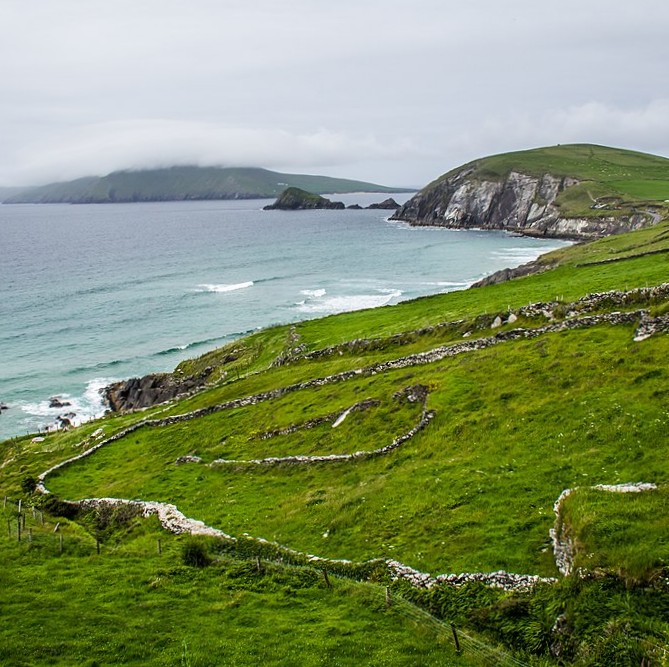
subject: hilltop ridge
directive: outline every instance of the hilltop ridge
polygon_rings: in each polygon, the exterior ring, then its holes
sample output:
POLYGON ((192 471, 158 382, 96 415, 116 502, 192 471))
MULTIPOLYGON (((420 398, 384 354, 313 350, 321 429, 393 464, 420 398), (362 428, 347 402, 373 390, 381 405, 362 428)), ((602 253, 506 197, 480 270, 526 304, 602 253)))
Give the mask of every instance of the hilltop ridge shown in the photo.
POLYGON ((284 173, 258 168, 176 166, 167 168, 132 171, 116 171, 102 177, 88 177, 26 189, 5 199, 3 203, 116 203, 195 200, 256 199, 276 197, 290 185, 316 194, 360 192, 413 192, 409 189, 395 188, 362 181, 314 175, 284 173))
POLYGON ((414 225, 430 225, 454 228, 475 228, 508 230, 526 235, 589 240, 642 228, 656 223, 666 214, 669 195, 669 159, 627 150, 584 144, 548 147, 497 155, 474 161, 448 172, 428 185, 403 205, 393 218, 414 225))

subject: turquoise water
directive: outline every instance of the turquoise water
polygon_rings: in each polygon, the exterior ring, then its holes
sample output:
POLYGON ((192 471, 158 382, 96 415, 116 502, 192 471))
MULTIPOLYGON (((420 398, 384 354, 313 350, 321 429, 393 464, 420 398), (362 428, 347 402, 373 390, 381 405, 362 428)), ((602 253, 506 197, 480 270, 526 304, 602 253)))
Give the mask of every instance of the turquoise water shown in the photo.
MULTIPOLYGON (((0 401, 10 407, 0 414, 0 439, 46 428, 58 415, 71 410, 79 421, 105 411, 98 390, 113 380, 171 369, 184 358, 197 356, 255 329, 355 309, 380 306, 423 295, 459 289, 500 268, 518 265, 563 244, 559 241, 531 239, 493 232, 414 228, 386 221, 389 212, 368 210, 278 212, 260 210, 267 201, 183 202, 105 205, 0 205, 0 353, 0 401), (56 395, 72 404, 66 408, 49 408, 49 397, 56 395)), ((336 198, 365 205, 379 199, 379 195, 352 195, 336 198)))

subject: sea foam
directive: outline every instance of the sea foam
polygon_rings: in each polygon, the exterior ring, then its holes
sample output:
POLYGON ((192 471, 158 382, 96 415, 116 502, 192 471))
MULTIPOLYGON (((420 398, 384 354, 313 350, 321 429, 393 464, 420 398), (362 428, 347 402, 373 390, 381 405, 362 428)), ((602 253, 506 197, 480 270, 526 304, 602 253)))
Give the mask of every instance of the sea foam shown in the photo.
POLYGON ((331 296, 322 295, 317 297, 312 297, 296 304, 298 310, 303 313, 316 313, 331 314, 373 308, 389 304, 392 300, 400 297, 404 293, 400 290, 396 289, 378 289, 375 294, 366 294, 331 296))
POLYGON ((34 403, 19 404, 20 408, 27 416, 26 424, 30 426, 38 426, 42 429, 55 430, 57 426, 57 416, 72 413, 74 416, 68 417, 73 425, 77 426, 85 422, 103 415, 106 409, 102 392, 103 388, 117 380, 110 378, 94 378, 87 383, 83 392, 80 396, 75 396, 65 393, 56 396, 63 404, 70 403, 61 407, 50 407, 50 400, 45 400, 34 403))

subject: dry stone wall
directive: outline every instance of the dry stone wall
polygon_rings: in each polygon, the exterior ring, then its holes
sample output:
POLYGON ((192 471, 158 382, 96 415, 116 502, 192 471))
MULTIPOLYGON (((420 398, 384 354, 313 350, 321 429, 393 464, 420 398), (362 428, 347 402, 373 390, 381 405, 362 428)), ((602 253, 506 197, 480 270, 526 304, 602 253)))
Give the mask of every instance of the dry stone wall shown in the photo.
MULTIPOLYGON (((91 455, 104 446, 121 439, 141 428, 166 426, 225 410, 253 405, 305 389, 346 381, 353 378, 369 376, 391 370, 432 363, 453 356, 487 348, 508 341, 535 338, 544 334, 605 324, 624 325, 639 323, 634 340, 643 340, 654 333, 669 331, 669 316, 652 318, 646 310, 581 316, 576 314, 619 302, 622 306, 644 299, 665 299, 669 292, 669 285, 628 292, 611 292, 595 294, 576 302, 572 318, 531 329, 518 328, 499 332, 489 337, 443 346, 424 352, 354 370, 295 384, 186 413, 158 419, 146 419, 96 443, 80 454, 53 466, 38 476, 37 492, 49 494, 44 481, 54 471, 91 455)), ((276 555, 325 568, 362 568, 382 565, 392 578, 406 580, 414 586, 429 588, 436 585, 462 585, 475 581, 506 590, 525 590, 541 583, 551 583, 556 579, 503 572, 429 575, 392 560, 382 561, 378 559, 361 564, 345 560, 329 559, 303 553, 263 539, 244 536, 245 540, 276 555)), ((175 505, 146 501, 105 498, 83 500, 72 504, 84 509, 123 504, 133 506, 144 516, 156 515, 165 529, 172 532, 211 536, 236 544, 240 539, 184 515, 175 505)), ((367 452, 319 457, 289 457, 248 461, 243 463, 310 463, 337 460, 353 460, 382 455, 398 447, 428 425, 435 414, 427 409, 427 389, 419 385, 402 390, 407 400, 419 400, 424 403, 420 421, 409 431, 384 447, 367 452)), ((575 489, 565 489, 555 503, 556 523, 550 532, 556 565, 565 577, 573 571, 573 546, 561 516, 562 503, 575 489)), ((657 488, 651 482, 621 485, 599 485, 592 488, 612 492, 639 492, 657 488)), ((551 319, 555 304, 533 304, 520 314, 539 313, 551 319)), ((304 356, 332 354, 330 349, 304 356)), ((184 463, 198 457, 182 457, 184 463)))

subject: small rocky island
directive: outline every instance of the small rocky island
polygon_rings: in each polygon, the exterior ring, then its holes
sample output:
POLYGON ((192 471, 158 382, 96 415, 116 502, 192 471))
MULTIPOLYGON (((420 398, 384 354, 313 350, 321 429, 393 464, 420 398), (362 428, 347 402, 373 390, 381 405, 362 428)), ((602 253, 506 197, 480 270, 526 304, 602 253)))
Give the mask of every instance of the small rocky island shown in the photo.
POLYGON ((297 210, 320 209, 345 209, 343 202, 335 202, 316 194, 311 193, 296 187, 289 187, 281 193, 273 204, 265 206, 263 210, 286 210, 290 211, 297 210))
MULTIPOLYGON (((296 187, 289 187, 279 196, 273 204, 263 207, 263 210, 285 210, 289 211, 300 210, 323 209, 342 209, 347 208, 351 210, 361 210, 363 207, 357 204, 353 204, 346 207, 342 202, 332 201, 319 195, 311 193, 296 187)), ((365 208, 372 209, 393 210, 395 211, 401 207, 393 198, 389 198, 379 203, 374 203, 365 208)))

